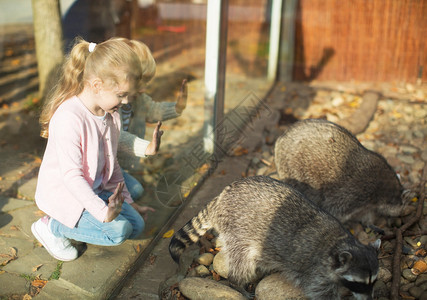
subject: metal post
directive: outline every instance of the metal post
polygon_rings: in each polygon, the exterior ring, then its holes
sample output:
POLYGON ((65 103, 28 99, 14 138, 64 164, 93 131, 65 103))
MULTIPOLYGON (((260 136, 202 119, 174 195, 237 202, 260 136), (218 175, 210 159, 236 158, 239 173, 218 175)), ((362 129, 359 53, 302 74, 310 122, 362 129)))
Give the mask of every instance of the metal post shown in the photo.
POLYGON ((207 153, 216 153, 215 144, 216 135, 215 132, 217 124, 222 120, 224 113, 225 76, 226 62, 227 35, 228 19, 228 0, 208 0, 207 7, 206 51, 205 58, 205 100, 204 107, 205 111, 204 132, 204 148, 207 153))
POLYGON ((283 0, 272 0, 271 16, 270 31, 269 56, 268 67, 268 71, 267 78, 272 81, 276 79, 277 70, 278 68, 278 64, 280 36, 281 19, 282 9, 282 4, 283 0))

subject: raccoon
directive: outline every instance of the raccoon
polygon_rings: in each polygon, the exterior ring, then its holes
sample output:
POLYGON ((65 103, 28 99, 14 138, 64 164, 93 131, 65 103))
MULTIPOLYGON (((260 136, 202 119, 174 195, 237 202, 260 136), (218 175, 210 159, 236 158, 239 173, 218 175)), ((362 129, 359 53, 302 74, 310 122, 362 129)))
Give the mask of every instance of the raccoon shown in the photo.
POLYGON ((359 221, 367 225, 372 225, 375 221, 376 216, 398 216, 403 213, 414 193, 404 190, 398 176, 383 156, 367 149, 346 129, 334 123, 320 119, 307 119, 295 123, 278 138, 275 145, 275 163, 279 179, 304 192, 304 195, 344 223, 348 221, 359 221))
POLYGON ((379 240, 372 245, 363 245, 335 218, 304 197, 301 193, 285 183, 266 176, 255 176, 238 180, 228 186, 202 210, 179 230, 173 237, 169 246, 170 255, 177 263, 186 247, 198 241, 201 236, 211 229, 219 233, 219 237, 224 245, 223 249, 229 269, 228 280, 241 288, 263 276, 273 272, 280 272, 284 277, 302 290, 309 299, 340 299, 339 289, 346 287, 359 299, 372 299, 373 285, 378 273, 378 265, 377 252, 380 245, 379 240))

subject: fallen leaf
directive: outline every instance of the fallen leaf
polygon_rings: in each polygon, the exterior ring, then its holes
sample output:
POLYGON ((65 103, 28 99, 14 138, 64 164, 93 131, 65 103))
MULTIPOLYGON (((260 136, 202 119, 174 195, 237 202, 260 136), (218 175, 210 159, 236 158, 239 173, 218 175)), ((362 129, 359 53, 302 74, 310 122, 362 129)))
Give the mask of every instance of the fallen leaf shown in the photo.
POLYGON ((425 249, 421 248, 422 249, 418 249, 415 253, 416 256, 420 256, 423 257, 427 256, 427 251, 425 249))
POLYGON ((411 269, 411 271, 414 275, 418 275, 423 273, 427 271, 427 264, 426 262, 422 260, 417 260, 414 265, 411 269))
POLYGON ((141 244, 137 244, 135 248, 135 250, 137 253, 141 252, 141 246, 142 248, 141 244))
POLYGON ((172 229, 163 234, 163 238, 169 238, 173 236, 174 234, 174 229, 172 229))
POLYGON ((33 299, 29 294, 25 294, 27 295, 24 295, 23 300, 29 300, 33 299))
POLYGON ((233 150, 234 157, 235 156, 241 156, 247 154, 248 154, 248 150, 243 147, 239 146, 237 147, 233 150))
POLYGON ((150 264, 153 265, 156 260, 157 256, 155 255, 150 255, 149 260, 150 264))
POLYGON ((17 249, 13 247, 12 248, 11 246, 10 251, 12 255, 12 257, 17 258, 17 249))
POLYGON ((220 281, 221 277, 219 274, 214 271, 212 271, 212 275, 214 280, 216 281, 220 281))
POLYGON ((42 265, 43 267, 43 264, 40 264, 32 268, 32 272, 35 272, 39 270, 42 265))
POLYGON ((17 257, 13 257, 9 255, 8 257, 7 255, 7 259, 6 259, 1 262, 0 261, 0 266, 4 266, 6 265, 11 261, 15 260, 16 258, 17 257))
POLYGON ((36 279, 32 281, 31 284, 33 286, 37 288, 43 288, 46 284, 49 281, 40 279, 36 279))

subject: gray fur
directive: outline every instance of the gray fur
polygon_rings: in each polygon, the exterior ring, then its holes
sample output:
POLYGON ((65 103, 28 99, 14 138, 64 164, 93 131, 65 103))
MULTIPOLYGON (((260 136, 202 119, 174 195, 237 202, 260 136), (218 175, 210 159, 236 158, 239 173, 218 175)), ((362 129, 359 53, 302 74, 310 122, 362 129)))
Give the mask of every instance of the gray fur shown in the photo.
MULTIPOLYGON (((169 248, 172 257, 177 261, 186 247, 195 242, 209 229, 215 229, 224 245, 222 249, 228 262, 230 281, 242 286, 272 272, 280 272, 289 280, 302 289, 309 299, 340 299, 339 290, 342 278, 362 278, 372 283, 378 272, 377 250, 373 247, 361 244, 344 228, 338 220, 319 208, 300 193, 285 183, 265 176, 256 176, 239 180, 226 187, 219 196, 215 198, 180 230, 175 235, 171 241, 169 248)), ((365 295, 367 300, 371 295, 365 295)))
POLYGON ((278 138, 275 145, 275 162, 279 178, 301 191, 310 199, 339 219, 342 223, 351 220, 360 221, 366 224, 372 224, 376 215, 399 216, 407 205, 412 194, 403 192, 403 188, 395 172, 382 155, 366 149, 347 129, 328 121, 319 119, 308 119, 295 123, 278 138))

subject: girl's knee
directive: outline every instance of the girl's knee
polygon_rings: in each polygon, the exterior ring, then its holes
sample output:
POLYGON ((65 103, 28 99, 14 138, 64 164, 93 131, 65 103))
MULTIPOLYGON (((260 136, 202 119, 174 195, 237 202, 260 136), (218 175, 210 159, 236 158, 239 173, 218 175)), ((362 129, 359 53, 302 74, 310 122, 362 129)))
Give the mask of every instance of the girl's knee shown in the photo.
POLYGON ((130 193, 133 200, 137 200, 142 197, 144 190, 141 184, 140 183, 136 183, 138 184, 134 184, 131 188, 128 189, 130 193))
POLYGON ((132 225, 133 229, 131 234, 129 237, 129 239, 134 239, 138 237, 143 231, 145 227, 145 223, 143 218, 141 217, 133 221, 133 223, 132 225))
POLYGON ((121 222, 116 222, 116 223, 113 230, 109 230, 106 234, 112 245, 119 245, 121 244, 128 239, 129 239, 133 232, 133 227, 130 222, 126 221, 119 221, 121 222))

